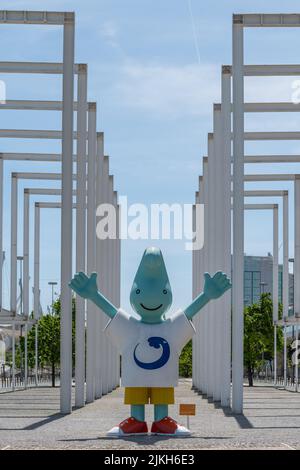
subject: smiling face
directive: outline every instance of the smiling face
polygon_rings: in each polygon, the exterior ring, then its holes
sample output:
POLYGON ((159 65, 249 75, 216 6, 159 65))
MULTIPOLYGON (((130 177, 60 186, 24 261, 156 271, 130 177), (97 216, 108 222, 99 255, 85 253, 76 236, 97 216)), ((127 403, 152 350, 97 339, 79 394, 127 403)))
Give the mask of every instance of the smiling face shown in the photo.
POLYGON ((157 248, 151 247, 146 249, 143 256, 134 280, 130 295, 130 301, 133 308, 141 317, 143 322, 148 323, 158 323, 163 321, 162 315, 169 309, 172 302, 172 293, 169 281, 161 251, 157 248))

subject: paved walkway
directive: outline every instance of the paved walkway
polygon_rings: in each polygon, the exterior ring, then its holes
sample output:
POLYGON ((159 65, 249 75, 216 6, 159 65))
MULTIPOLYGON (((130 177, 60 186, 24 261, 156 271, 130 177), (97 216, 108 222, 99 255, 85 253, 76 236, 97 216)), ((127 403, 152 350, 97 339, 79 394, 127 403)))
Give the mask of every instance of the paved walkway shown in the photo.
MULTIPOLYGON (((197 403, 197 416, 191 420, 192 437, 183 439, 153 436, 136 438, 112 439, 105 438, 105 431, 128 416, 128 406, 122 405, 123 390, 119 389, 84 408, 75 410, 71 415, 65 416, 59 414, 59 389, 44 387, 22 391, 0 393, 0 449, 98 449, 205 449, 209 448, 222 449, 242 448, 271 449, 300 449, 300 394, 259 385, 251 389, 245 387, 245 404, 243 416, 234 416, 227 410, 217 407, 206 399, 191 390, 191 381, 181 381, 176 394, 177 404, 171 407, 170 414, 177 419, 178 403, 197 403)), ((151 422, 152 410, 148 409, 147 420, 151 422)), ((181 420, 185 425, 185 416, 181 420)))

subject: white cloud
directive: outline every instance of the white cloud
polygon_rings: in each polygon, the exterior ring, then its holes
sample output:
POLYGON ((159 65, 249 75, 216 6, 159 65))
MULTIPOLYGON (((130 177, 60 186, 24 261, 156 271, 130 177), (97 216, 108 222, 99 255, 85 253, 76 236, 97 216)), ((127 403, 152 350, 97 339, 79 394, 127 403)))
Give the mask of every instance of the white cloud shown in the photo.
POLYGON ((121 67, 118 76, 118 80, 113 86, 112 92, 118 99, 119 103, 129 107, 156 114, 170 115, 176 117, 189 115, 202 116, 211 113, 212 103, 220 99, 220 67, 208 64, 202 65, 144 65, 136 63, 130 63, 121 67))
POLYGON ((118 46, 117 38, 118 34, 118 29, 116 23, 113 21, 105 21, 101 26, 100 32, 101 36, 105 39, 108 44, 112 46, 118 46))
POLYGON ((253 101, 272 102, 276 101, 281 102, 285 101, 287 102, 291 102, 294 91, 293 85, 295 81, 295 77, 286 77, 283 76, 279 77, 249 77, 245 78, 245 101, 253 101))

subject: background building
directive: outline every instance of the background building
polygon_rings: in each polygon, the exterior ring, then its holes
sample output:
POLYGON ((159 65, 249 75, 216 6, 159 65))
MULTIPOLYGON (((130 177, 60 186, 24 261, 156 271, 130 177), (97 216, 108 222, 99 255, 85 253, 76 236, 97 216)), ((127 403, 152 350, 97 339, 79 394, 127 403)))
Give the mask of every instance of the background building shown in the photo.
MULTIPOLYGON (((261 294, 268 292, 272 294, 273 288, 272 275, 273 257, 269 252, 267 256, 244 256, 244 305, 246 306, 258 302, 261 294)), ((294 287, 293 274, 289 273, 289 301, 290 309, 293 310, 294 294, 294 287)), ((279 273, 278 278, 279 286, 279 302, 282 302, 282 265, 279 265, 279 273)))

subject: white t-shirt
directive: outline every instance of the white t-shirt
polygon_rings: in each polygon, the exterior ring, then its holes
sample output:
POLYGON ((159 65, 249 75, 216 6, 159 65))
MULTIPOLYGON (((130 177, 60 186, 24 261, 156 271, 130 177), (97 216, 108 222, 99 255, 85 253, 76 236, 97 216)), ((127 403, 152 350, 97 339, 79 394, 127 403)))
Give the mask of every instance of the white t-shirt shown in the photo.
POLYGON ((178 363, 181 350, 184 346, 192 337, 195 331, 193 324, 186 316, 184 312, 180 310, 160 324, 147 324, 140 321, 133 316, 120 309, 111 321, 110 320, 105 329, 106 333, 112 340, 114 344, 119 350, 122 356, 122 386, 131 387, 175 387, 178 383, 178 363))

